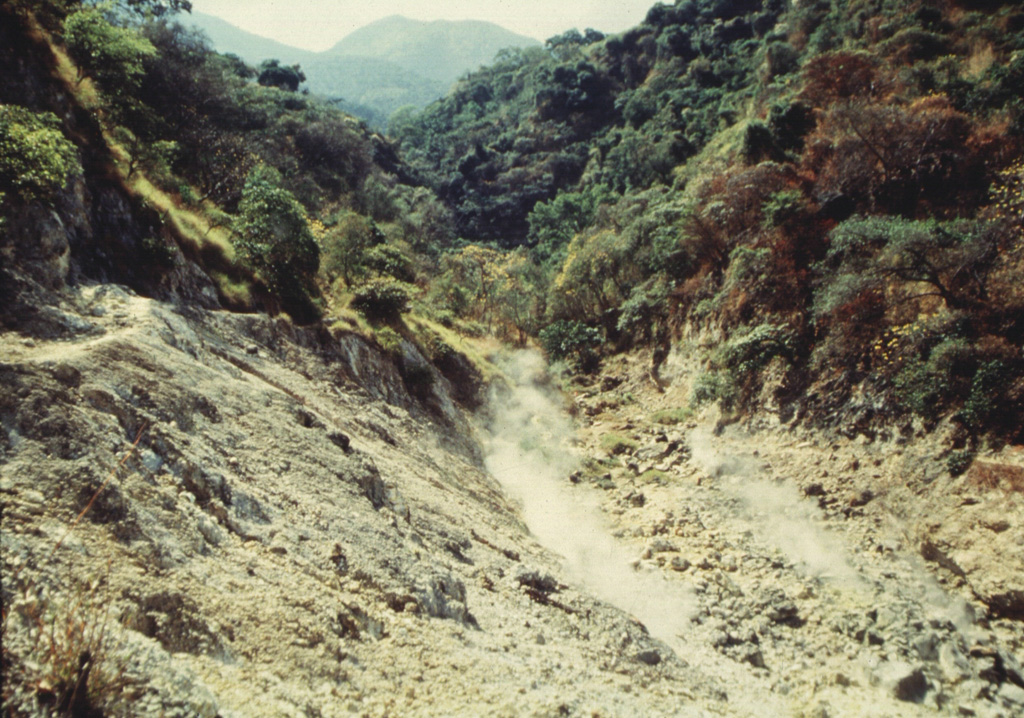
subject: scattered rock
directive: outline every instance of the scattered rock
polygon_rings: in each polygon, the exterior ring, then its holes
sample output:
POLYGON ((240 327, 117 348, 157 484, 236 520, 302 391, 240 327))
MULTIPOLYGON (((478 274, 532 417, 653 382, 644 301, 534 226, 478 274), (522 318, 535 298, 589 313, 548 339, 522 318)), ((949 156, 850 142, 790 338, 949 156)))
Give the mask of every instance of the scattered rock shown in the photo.
POLYGON ((661 654, 656 650, 645 650, 637 653, 635 657, 637 661, 650 666, 654 666, 660 664, 662 660, 661 654))

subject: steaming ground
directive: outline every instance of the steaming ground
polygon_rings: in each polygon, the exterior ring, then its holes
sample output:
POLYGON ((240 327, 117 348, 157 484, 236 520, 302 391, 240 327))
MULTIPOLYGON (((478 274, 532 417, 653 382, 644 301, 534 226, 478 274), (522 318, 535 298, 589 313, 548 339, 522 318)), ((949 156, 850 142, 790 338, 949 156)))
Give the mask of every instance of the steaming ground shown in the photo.
POLYGON ((630 550, 611 535, 611 528, 594 495, 574 487, 566 480, 579 464, 578 450, 574 446, 574 429, 555 393, 543 383, 545 366, 541 355, 524 350, 508 357, 501 367, 513 384, 492 399, 488 431, 486 467, 518 504, 528 527, 542 545, 563 558, 566 578, 595 595, 638 618, 654 636, 671 645, 686 631, 697 604, 691 590, 684 585, 667 582, 658 572, 637 570, 630 550))
POLYGON ((953 562, 925 564, 910 533, 909 512, 928 513, 927 504, 907 503, 906 478, 887 466, 885 454, 870 453, 854 442, 825 445, 796 441, 783 431, 749 436, 738 430, 713 433, 709 424, 667 428, 650 420, 655 409, 670 407, 672 394, 655 394, 643 373, 604 376, 576 387, 575 425, 543 377, 543 366, 538 356, 522 352, 504 367, 513 387, 492 399, 486 466, 518 504, 529 529, 546 548, 564 557, 564 578, 586 592, 631 613, 683 660, 703 674, 703 684, 721 697, 730 715, 814 718, 951 715, 1008 718, 1024 714, 1023 630, 1020 622, 984 616, 984 608, 963 591, 964 581, 953 562), (639 447, 623 456, 605 456, 599 439, 609 430, 630 437, 639 447))

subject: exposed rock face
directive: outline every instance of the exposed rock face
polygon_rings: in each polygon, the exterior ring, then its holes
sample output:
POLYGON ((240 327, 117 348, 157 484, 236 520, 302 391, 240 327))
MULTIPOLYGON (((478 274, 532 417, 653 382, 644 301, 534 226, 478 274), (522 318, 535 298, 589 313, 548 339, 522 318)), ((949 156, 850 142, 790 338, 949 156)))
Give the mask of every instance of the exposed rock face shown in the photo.
POLYGON ((266 317, 179 310, 111 284, 64 293, 53 317, 66 328, 52 340, 9 331, 0 336, 3 592, 7 621, 3 647, 12 667, 4 698, 28 713, 39 708, 37 689, 48 668, 33 657, 40 638, 34 616, 61 614, 106 629, 106 647, 92 672, 121 675, 116 694, 133 703, 129 714, 193 716, 543 714, 657 715, 666 702, 681 716, 718 703, 689 669, 650 638, 637 622, 554 579, 556 564, 524 531, 520 519, 481 466, 476 442, 439 376, 419 399, 408 393, 397 362, 357 337, 299 328, 266 317), (544 598, 548 587, 558 589, 557 600, 544 598))

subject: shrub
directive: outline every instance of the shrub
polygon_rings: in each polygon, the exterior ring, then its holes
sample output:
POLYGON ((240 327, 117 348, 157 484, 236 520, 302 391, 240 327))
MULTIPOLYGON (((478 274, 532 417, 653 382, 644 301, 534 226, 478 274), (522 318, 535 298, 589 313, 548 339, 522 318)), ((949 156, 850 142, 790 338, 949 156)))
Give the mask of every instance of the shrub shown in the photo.
POLYGON ((807 203, 802 191, 794 189, 786 189, 774 193, 762 204, 763 225, 766 229, 770 229, 781 226, 791 219, 797 216, 806 209, 807 203))
POLYGON ((724 410, 732 410, 739 399, 739 389, 736 384, 735 380, 729 372, 718 370, 701 374, 694 383, 691 400, 694 406, 700 406, 708 403, 719 402, 724 410))
POLYGON ((365 253, 365 261, 368 266, 380 274, 405 282, 412 282, 416 279, 412 260, 401 248, 388 244, 381 244, 370 248, 365 253))
POLYGON ((0 201, 7 192, 14 198, 26 200, 49 199, 64 186, 69 176, 82 172, 75 147, 63 134, 58 118, 51 113, 37 113, 20 106, 0 105, 0 201))
POLYGON ((546 353, 552 360, 568 359, 579 365, 586 365, 591 363, 595 357, 594 350, 601 342, 601 334, 599 330, 577 321, 561 320, 549 325, 539 332, 539 340, 546 353))
POLYGON ((374 336, 382 349, 390 354, 396 355, 401 352, 402 338, 400 334, 390 327, 385 326, 377 328, 374 332, 374 336))
POLYGON ((351 307, 370 319, 384 320, 388 321, 395 320, 410 309, 411 294, 406 284, 393 280, 374 280, 357 289, 351 303, 351 307))
POLYGON ((64 28, 64 38, 72 57, 80 68, 80 73, 88 73, 96 79, 107 93, 113 96, 119 95, 136 86, 145 72, 144 61, 155 56, 157 51, 153 44, 133 28, 124 28, 113 25, 105 18, 103 8, 85 6, 68 16, 64 28))
POLYGON ((987 298, 987 279, 999 255, 998 249, 1002 240, 1000 226, 977 221, 960 220, 945 222, 934 220, 914 221, 891 217, 858 217, 845 222, 832 230, 828 254, 817 270, 822 277, 815 299, 815 311, 820 315, 832 312, 866 292, 887 293, 892 304, 927 297, 939 297, 951 310, 970 307, 987 298))
POLYGON ((947 457, 946 462, 947 469, 952 476, 959 476, 968 470, 973 462, 976 452, 972 449, 965 449, 952 451, 947 457))
POLYGON ((111 619, 94 591, 80 592, 78 596, 64 596, 59 599, 31 587, 13 598, 9 606, 5 600, 3 620, 3 709, 7 715, 53 715, 66 716, 127 715, 129 708, 124 694, 129 682, 125 675, 126 665, 121 656, 115 654, 115 643, 111 634, 111 619))
POLYGON ((743 331, 737 331, 732 338, 720 347, 715 358, 715 363, 744 378, 764 368, 776 356, 792 361, 795 351, 796 338, 790 328, 778 325, 764 323, 743 331))
POLYGON ((259 275, 273 293, 285 302, 286 309, 293 311, 308 303, 309 293, 314 290, 313 278, 319 267, 320 251, 311 231, 304 208, 289 191, 281 187, 281 174, 267 165, 258 165, 248 176, 243 191, 233 241, 242 261, 259 275))
POLYGON ((666 312, 666 303, 670 288, 665 282, 653 279, 634 288, 625 302, 621 305, 619 318, 616 327, 618 331, 638 331, 645 337, 652 336, 652 329, 658 318, 666 312))

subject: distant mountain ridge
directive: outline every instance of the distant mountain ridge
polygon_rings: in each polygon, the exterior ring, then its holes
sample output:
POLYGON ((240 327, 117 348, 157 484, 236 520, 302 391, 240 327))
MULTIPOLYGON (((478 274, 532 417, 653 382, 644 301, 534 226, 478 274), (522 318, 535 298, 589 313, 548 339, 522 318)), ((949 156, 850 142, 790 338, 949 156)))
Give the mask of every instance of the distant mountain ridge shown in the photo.
POLYGON ((329 50, 326 54, 371 57, 386 59, 406 69, 443 82, 453 82, 465 72, 491 62, 498 51, 504 48, 539 46, 540 42, 533 38, 515 33, 490 22, 469 20, 457 21, 419 21, 395 15, 378 20, 351 33, 329 50))
POLYGON ((540 45, 537 40, 482 21, 419 21, 395 15, 374 22, 349 34, 327 51, 317 53, 287 45, 243 30, 215 16, 193 11, 187 22, 207 34, 217 52, 236 54, 251 65, 273 57, 287 64, 301 63, 310 92, 345 100, 344 107, 381 129, 395 109, 408 105, 422 107, 443 96, 450 85, 462 75, 492 61, 499 50, 510 47, 524 47, 540 45))

